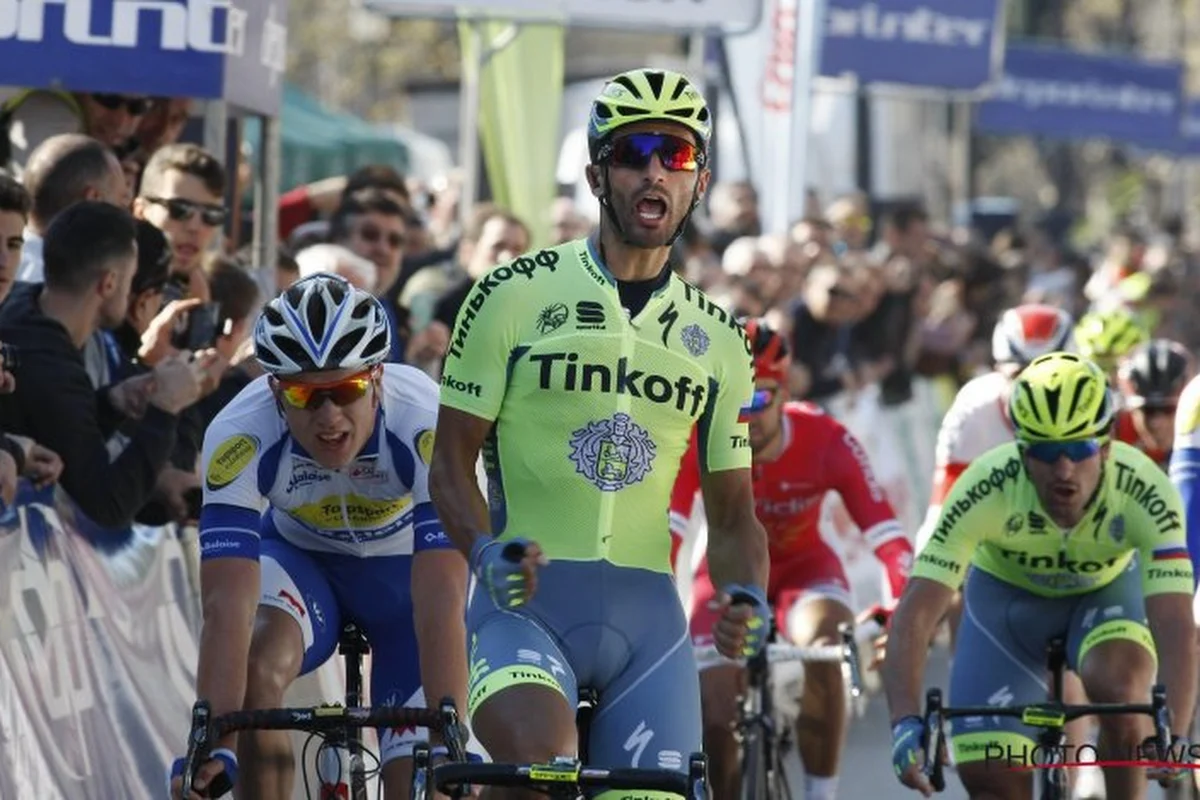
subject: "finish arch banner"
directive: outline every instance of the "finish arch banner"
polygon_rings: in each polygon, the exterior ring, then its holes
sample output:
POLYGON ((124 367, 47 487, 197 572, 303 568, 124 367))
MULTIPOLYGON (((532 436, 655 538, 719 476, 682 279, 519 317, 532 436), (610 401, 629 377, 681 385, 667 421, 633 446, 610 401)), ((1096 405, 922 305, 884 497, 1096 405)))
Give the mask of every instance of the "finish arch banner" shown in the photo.
POLYGON ((0 85, 42 89, 220 99, 254 113, 273 115, 280 111, 286 62, 287 0, 0 0, 0 85))
POLYGON ((0 521, 0 798, 37 798, 41 800, 105 800, 163 797, 165 768, 183 745, 194 691, 199 609, 175 528, 134 528, 121 548, 108 552, 98 551, 80 530, 74 505, 59 489, 34 492, 24 486, 16 504, 0 521))
POLYGON ((497 19, 525 20, 549 23, 569 23, 581 26, 673 30, 694 30, 711 29, 748 30, 757 26, 763 5, 762 0, 364 0, 367 7, 391 16, 421 17, 470 16, 497 19))

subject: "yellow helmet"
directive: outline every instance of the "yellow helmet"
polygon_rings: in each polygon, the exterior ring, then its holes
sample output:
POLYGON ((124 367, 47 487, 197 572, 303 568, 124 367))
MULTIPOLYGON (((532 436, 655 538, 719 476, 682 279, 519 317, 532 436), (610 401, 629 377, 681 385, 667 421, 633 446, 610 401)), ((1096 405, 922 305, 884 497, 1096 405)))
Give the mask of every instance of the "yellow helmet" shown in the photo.
POLYGON ((620 127, 641 121, 668 121, 683 125, 694 133, 702 150, 707 151, 712 131, 712 122, 707 104, 697 87, 683 74, 669 70, 642 68, 621 73, 609 80, 592 103, 588 131, 589 150, 594 162, 601 145, 620 127))
POLYGON ((1138 317, 1125 308, 1117 308, 1085 314, 1077 324, 1074 331, 1077 348, 1082 356, 1115 367, 1115 362, 1141 344, 1149 340, 1149 333, 1138 317))
POLYGON ((1060 441, 1094 438, 1107 439, 1115 414, 1114 400, 1104 371, 1093 362, 1074 353, 1056 352, 1035 358, 1017 377, 1009 400, 1009 413, 1017 431, 1017 438, 1023 442, 1060 441))

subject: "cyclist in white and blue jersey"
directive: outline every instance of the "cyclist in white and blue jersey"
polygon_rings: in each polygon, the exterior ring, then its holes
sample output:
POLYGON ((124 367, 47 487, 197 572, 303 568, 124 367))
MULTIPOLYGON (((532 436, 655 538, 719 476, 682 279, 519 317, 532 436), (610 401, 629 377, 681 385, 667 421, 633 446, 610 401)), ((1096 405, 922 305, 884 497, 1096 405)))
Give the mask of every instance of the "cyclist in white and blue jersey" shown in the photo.
MULTIPOLYGON (((254 331, 256 357, 268 374, 246 387, 216 418, 205 435, 202 459, 206 477, 200 527, 203 622, 197 679, 197 696, 208 700, 214 713, 283 706, 284 692, 297 677, 318 667, 333 654, 344 622, 354 621, 365 631, 372 648, 370 684, 372 704, 424 705, 425 698, 452 696, 465 708, 465 560, 451 545, 430 502, 427 485, 438 402, 438 387, 423 373, 410 367, 383 363, 390 349, 390 332, 381 302, 338 277, 321 273, 298 282, 264 308, 254 331)), ((265 800, 291 798, 295 764, 287 732, 264 731, 215 742, 214 758, 202 767, 193 790, 236 780, 246 795, 265 800)), ((412 744, 424 730, 379 730, 386 798, 408 798, 412 744)))

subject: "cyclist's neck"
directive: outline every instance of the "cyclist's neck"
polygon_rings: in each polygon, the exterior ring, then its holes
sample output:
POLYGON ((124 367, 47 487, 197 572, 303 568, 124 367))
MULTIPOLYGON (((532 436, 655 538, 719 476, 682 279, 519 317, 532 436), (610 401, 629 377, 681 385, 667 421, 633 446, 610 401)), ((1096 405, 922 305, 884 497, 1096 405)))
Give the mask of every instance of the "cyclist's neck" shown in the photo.
POLYGON ((642 248, 630 246, 621 240, 618 234, 602 221, 598 233, 592 234, 592 243, 605 267, 615 280, 631 282, 652 280, 659 277, 668 261, 670 247, 642 248))

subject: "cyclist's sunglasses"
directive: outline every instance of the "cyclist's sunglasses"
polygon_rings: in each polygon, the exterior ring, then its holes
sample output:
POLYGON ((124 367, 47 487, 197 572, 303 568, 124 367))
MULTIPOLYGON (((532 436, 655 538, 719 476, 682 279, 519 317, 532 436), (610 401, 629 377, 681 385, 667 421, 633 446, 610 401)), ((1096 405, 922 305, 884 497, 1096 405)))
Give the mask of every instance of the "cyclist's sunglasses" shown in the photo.
POLYGON ((379 368, 376 367, 340 380, 326 383, 295 382, 284 379, 277 379, 279 394, 288 405, 298 409, 319 409, 327 398, 340 408, 349 405, 365 396, 373 381, 379 374, 379 368))
POLYGON ((195 214, 199 213, 204 224, 210 227, 217 227, 223 225, 227 217, 227 211, 223 206, 205 204, 178 198, 145 197, 145 201, 166 207, 170 219, 177 221, 190 221, 195 214))
POLYGON ((771 406, 774 402, 779 389, 775 388, 757 388, 753 394, 750 403, 742 407, 741 412, 742 415, 754 415, 760 413, 771 406))
POLYGON ((128 97, 120 94, 102 93, 92 93, 90 98, 103 107, 114 111, 120 109, 123 105, 131 116, 141 116, 147 113, 154 105, 154 101, 148 98, 128 97))
POLYGON ((1024 445, 1024 452, 1034 459, 1043 463, 1052 464, 1056 463, 1061 457, 1066 456, 1071 462, 1079 462, 1087 459, 1097 454, 1101 448, 1101 442, 1097 439, 1080 440, 1056 442, 1037 442, 1024 445))
POLYGON ((666 169, 672 171, 695 171, 704 164, 704 154, 693 141, 669 134, 651 133, 635 133, 615 139, 601 148, 598 154, 600 162, 616 166, 640 170, 648 166, 653 155, 657 154, 666 169))

